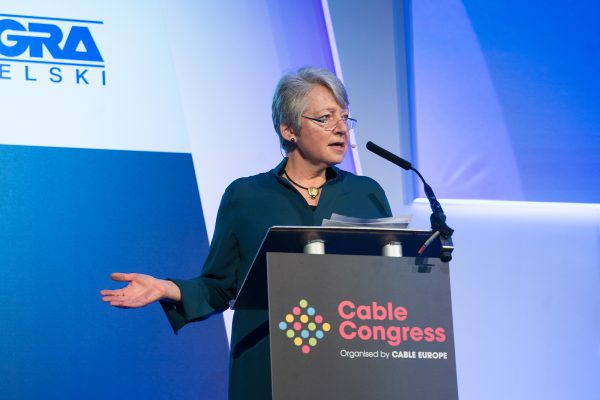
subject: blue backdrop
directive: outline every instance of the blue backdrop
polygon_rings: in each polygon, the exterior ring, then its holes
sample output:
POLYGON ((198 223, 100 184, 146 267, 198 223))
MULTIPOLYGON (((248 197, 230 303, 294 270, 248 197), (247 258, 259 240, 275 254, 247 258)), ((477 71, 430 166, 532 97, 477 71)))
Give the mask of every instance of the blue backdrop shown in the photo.
POLYGON ((413 89, 415 146, 413 156, 439 195, 445 198, 595 203, 600 201, 600 80, 597 73, 600 63, 598 56, 600 28, 596 21, 600 6, 591 0, 567 5, 557 1, 527 4, 516 1, 445 1, 411 1, 413 89))
POLYGON ((141 271, 161 277, 174 276, 191 277, 199 271, 209 247, 190 154, 159 153, 16 146, 0 146, 0 183, 2 190, 0 236, 0 261, 3 272, 1 297, 3 329, 0 344, 0 373, 3 377, 0 394, 3 399, 68 398, 107 398, 128 395, 137 398, 168 398, 170 393, 179 398, 196 398, 201 392, 209 398, 219 398, 225 394, 228 346, 222 319, 212 318, 174 335, 158 305, 134 312, 109 308, 99 300, 99 291, 108 285, 108 275, 115 271, 141 271), (211 369, 189 369, 200 360, 210 360, 211 369))

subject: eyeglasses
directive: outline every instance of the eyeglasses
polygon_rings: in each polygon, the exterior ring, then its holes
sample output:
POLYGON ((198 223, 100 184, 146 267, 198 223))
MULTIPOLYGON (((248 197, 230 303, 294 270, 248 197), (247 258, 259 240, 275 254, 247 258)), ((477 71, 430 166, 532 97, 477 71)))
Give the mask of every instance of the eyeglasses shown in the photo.
POLYGON ((316 118, 302 115, 302 117, 310 120, 316 123, 325 130, 330 131, 334 130, 337 126, 340 121, 343 121, 348 130, 353 129, 356 125, 358 121, 354 119, 347 116, 343 116, 342 118, 335 120, 332 116, 328 115, 316 118))

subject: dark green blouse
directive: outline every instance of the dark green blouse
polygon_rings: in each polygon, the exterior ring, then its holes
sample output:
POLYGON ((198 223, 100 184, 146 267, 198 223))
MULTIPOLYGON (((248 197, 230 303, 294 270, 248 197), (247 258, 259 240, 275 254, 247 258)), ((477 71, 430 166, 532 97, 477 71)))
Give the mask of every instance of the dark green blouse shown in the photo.
MULTIPOLYGON (((362 218, 391 217, 391 211, 383 189, 371 178, 355 175, 334 167, 327 169, 327 182, 323 188, 316 208, 311 207, 291 184, 280 176, 288 159, 284 159, 276 168, 268 172, 236 180, 225 191, 218 211, 215 230, 209 252, 200 276, 190 280, 172 280, 181 288, 182 300, 178 305, 162 302, 163 307, 174 330, 177 331, 187 323, 205 319, 213 314, 226 310, 242 282, 264 237, 271 226, 319 226, 324 218, 329 218, 333 213, 362 218)), ((270 361, 267 312, 261 311, 245 311, 239 310, 234 313, 232 332, 230 360, 229 399, 269 399, 271 395, 270 361)))

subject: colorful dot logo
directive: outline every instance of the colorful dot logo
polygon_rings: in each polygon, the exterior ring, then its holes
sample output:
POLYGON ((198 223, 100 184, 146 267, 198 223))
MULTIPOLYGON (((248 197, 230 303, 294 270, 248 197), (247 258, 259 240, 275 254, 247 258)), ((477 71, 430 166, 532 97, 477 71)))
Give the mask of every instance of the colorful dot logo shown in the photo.
POLYGON ((297 306, 293 307, 292 312, 285 315, 284 320, 279 323, 280 330, 305 354, 310 353, 311 349, 317 345, 318 341, 324 337, 326 333, 331 330, 331 325, 325 321, 321 315, 317 314, 315 308, 310 307, 307 300, 303 299, 299 301, 297 306))

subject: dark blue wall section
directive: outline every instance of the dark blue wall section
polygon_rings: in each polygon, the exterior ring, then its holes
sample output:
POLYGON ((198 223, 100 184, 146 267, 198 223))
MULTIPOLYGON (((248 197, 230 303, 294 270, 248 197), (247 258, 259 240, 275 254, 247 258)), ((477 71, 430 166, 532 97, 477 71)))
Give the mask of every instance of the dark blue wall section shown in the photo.
POLYGON ((2 274, 0 295, 2 327, 0 331, 0 399, 42 398, 47 399, 83 398, 88 399, 122 398, 173 399, 199 398, 224 399, 226 391, 228 346, 222 319, 218 316, 187 327, 174 336, 158 304, 139 310, 114 309, 100 301, 99 290, 120 285, 110 283, 109 274, 114 271, 148 273, 160 277, 191 277, 198 273, 207 252, 208 244, 191 156, 183 154, 12 146, 0 146, 0 266, 2 274))

